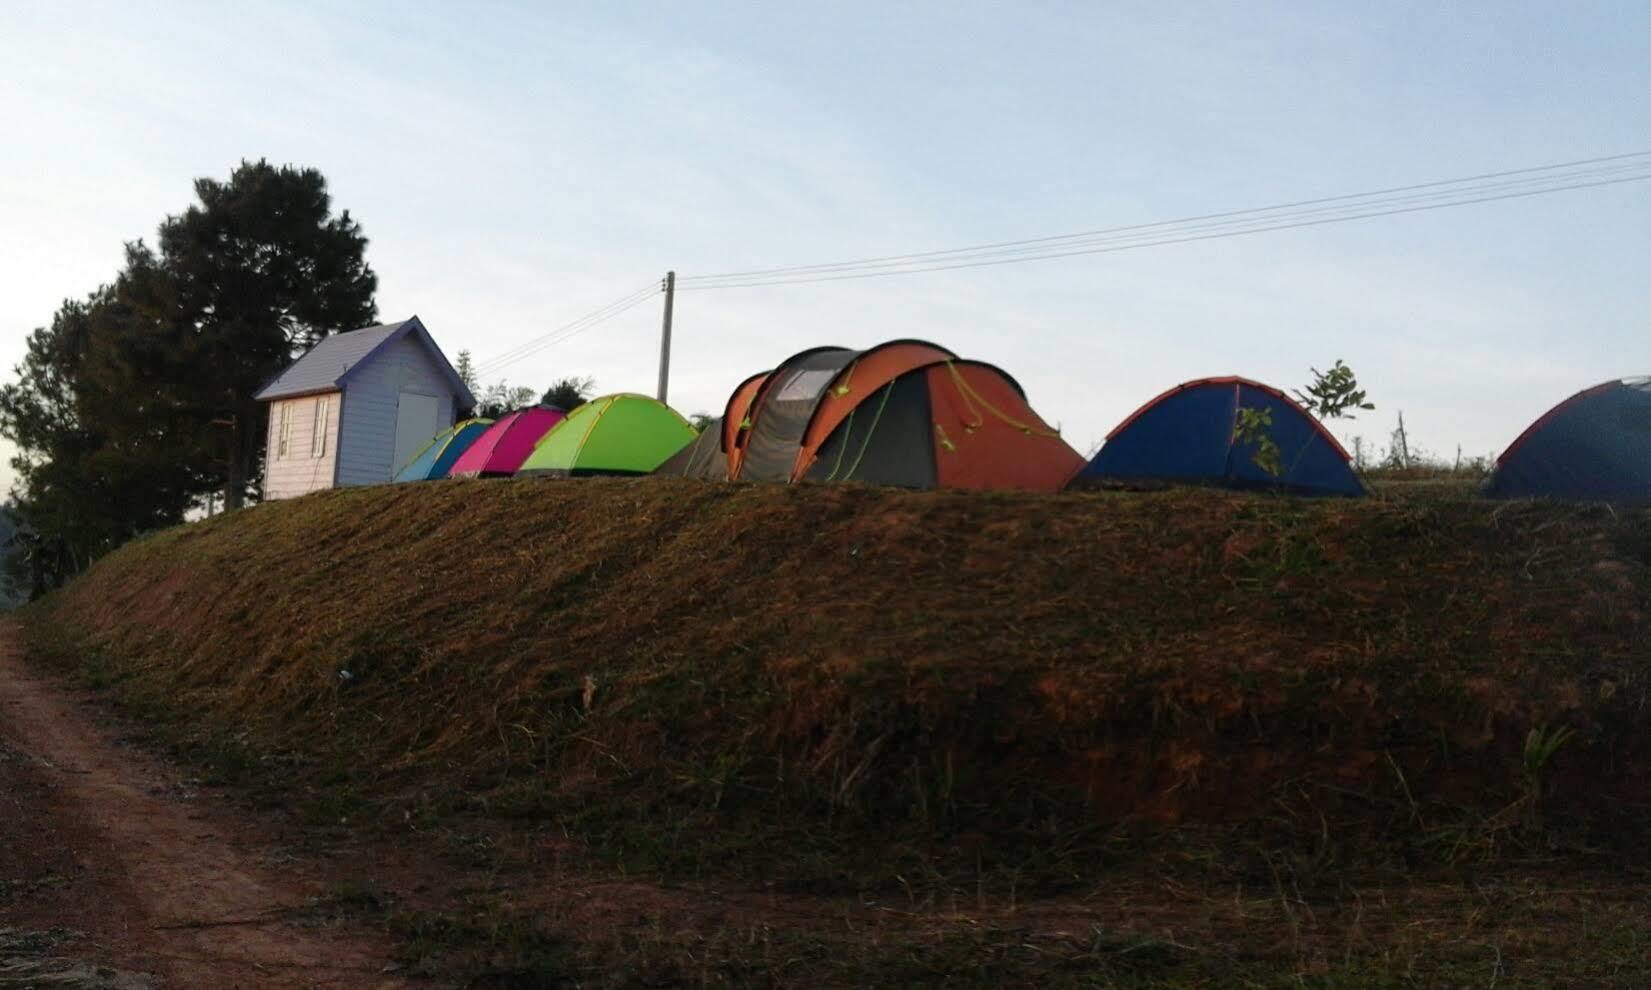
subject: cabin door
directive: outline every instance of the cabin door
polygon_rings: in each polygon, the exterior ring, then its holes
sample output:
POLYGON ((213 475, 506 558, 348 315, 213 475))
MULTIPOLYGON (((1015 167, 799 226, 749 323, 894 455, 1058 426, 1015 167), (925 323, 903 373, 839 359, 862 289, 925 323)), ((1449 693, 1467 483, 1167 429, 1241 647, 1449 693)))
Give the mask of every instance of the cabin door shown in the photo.
POLYGON ((391 468, 392 476, 413 459, 435 436, 444 426, 438 422, 441 403, 437 397, 402 391, 399 397, 395 443, 395 456, 391 468))

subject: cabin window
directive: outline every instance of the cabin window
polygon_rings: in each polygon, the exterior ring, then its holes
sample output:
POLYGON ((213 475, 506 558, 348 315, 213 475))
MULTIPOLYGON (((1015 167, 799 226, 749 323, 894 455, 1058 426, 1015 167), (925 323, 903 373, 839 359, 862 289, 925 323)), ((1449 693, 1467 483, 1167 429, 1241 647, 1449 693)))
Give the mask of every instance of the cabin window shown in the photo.
POLYGON ((282 403, 280 407, 278 440, 276 458, 287 458, 290 454, 291 432, 291 403, 282 403))
POLYGON ((321 397, 316 400, 315 407, 315 415, 312 433, 312 458, 318 458, 324 457, 326 453, 328 420, 330 404, 330 397, 321 397))

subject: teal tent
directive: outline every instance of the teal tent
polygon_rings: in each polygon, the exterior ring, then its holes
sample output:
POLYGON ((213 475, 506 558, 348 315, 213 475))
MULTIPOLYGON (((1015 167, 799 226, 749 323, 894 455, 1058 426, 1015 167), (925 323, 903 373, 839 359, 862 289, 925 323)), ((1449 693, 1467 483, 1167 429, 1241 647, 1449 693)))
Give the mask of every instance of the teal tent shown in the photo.
POLYGON ((429 480, 445 478, 453 464, 494 422, 489 419, 468 419, 460 422, 438 434, 406 465, 399 470, 394 478, 396 482, 429 480))

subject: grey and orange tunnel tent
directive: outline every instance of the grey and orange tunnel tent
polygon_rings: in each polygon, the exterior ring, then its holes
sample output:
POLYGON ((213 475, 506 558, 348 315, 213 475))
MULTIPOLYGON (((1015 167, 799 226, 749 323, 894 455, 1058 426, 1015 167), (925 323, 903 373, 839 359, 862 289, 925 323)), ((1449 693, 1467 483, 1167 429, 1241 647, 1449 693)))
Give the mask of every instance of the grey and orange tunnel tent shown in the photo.
POLYGON ((1058 490, 1083 466, 1083 458, 1032 410, 1021 387, 1006 372, 985 363, 960 359, 947 349, 919 340, 894 340, 863 351, 839 347, 812 348, 792 356, 772 371, 749 377, 732 391, 718 431, 720 461, 710 455, 710 433, 666 467, 672 473, 756 481, 853 481, 910 487, 1058 490))

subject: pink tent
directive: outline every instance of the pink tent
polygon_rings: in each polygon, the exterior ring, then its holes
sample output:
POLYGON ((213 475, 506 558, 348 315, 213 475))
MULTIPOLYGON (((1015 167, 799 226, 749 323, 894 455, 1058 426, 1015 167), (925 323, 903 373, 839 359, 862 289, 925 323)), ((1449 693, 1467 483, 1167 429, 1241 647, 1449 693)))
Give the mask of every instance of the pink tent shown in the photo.
POLYGON ((502 476, 514 474, 545 433, 565 418, 565 412, 554 407, 536 406, 514 412, 500 418, 467 449, 451 467, 449 477, 478 476, 502 476))

